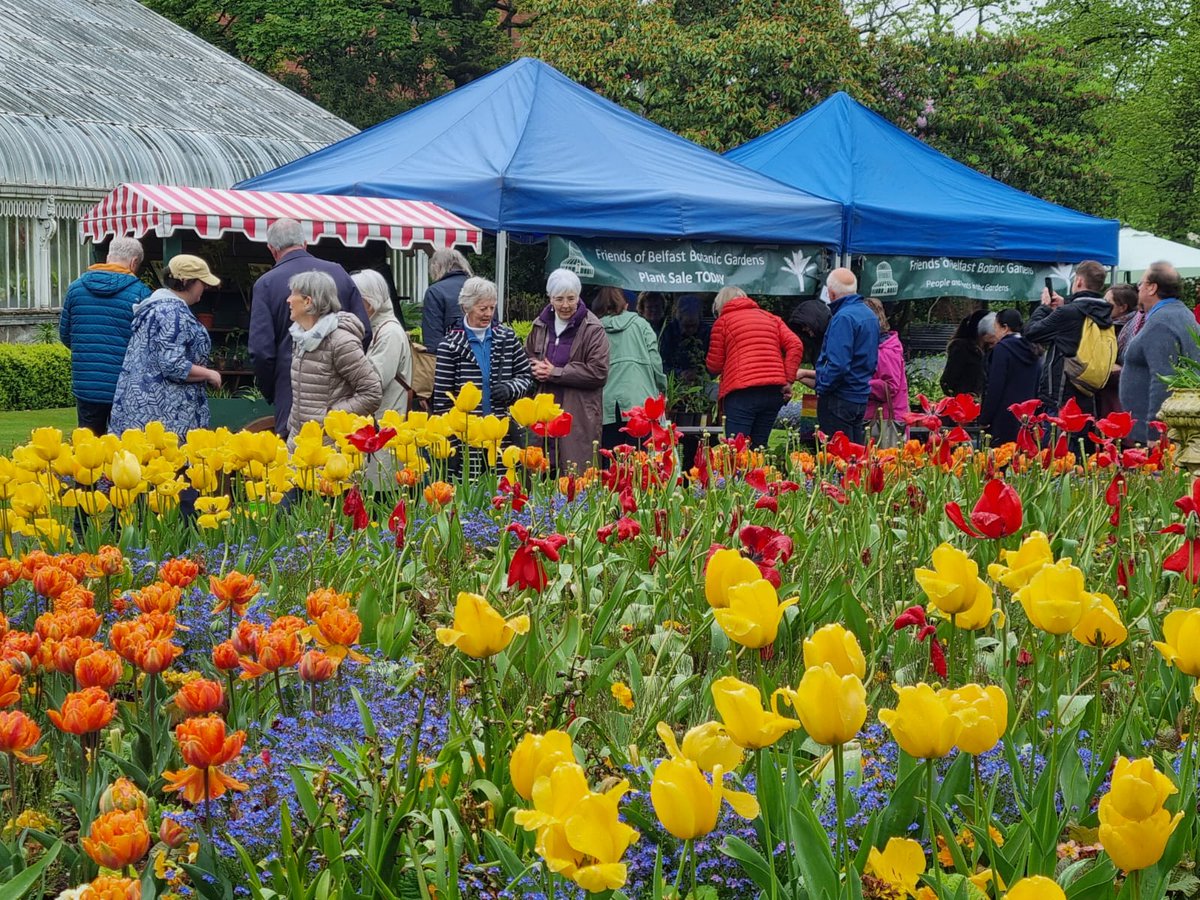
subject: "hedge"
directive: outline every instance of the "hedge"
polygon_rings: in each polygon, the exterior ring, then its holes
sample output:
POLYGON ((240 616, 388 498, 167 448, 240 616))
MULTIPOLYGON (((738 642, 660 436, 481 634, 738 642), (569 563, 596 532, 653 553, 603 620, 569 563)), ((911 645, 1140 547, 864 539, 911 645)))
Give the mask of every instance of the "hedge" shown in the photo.
POLYGON ((8 411, 44 409, 75 406, 75 402, 71 388, 71 355, 69 349, 60 344, 0 344, 0 410, 8 411))

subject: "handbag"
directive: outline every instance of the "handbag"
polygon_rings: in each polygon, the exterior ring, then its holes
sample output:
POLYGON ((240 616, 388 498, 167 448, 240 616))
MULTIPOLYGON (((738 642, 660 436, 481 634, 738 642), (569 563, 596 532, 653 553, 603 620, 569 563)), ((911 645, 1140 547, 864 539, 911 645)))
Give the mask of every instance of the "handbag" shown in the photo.
POLYGON ((874 418, 870 425, 870 436, 876 446, 882 449, 889 449, 899 446, 900 440, 899 431, 895 422, 889 415, 891 408, 890 390, 885 385, 885 395, 884 402, 877 410, 874 418))

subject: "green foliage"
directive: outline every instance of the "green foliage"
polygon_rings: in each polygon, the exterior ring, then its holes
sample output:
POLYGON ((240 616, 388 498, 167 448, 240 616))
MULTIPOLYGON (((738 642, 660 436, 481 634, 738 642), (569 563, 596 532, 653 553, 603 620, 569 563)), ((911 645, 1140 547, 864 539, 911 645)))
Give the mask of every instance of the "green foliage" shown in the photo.
POLYGON ((1111 96, 1080 50, 1071 50, 1049 37, 1028 33, 1015 35, 934 35, 914 42, 885 37, 876 42, 884 101, 879 111, 937 149, 983 173, 1032 194, 1088 213, 1110 212, 1108 177, 1099 160, 1106 139, 1096 115, 1111 96))
POLYGON ((502 0, 336 0, 314 3, 295 0, 146 0, 146 5, 359 127, 369 126, 482 75, 509 60, 512 48, 504 29, 511 24, 512 8, 502 0))
POLYGON ((727 5, 708 2, 634 3, 623 0, 581 0, 567 9, 549 0, 530 0, 529 9, 537 16, 525 37, 522 48, 613 100, 692 140, 721 152, 786 122, 841 88, 867 100, 872 97, 872 65, 840 4, 799 0, 748 0, 727 5))
POLYGON ((73 406, 75 401, 71 391, 71 355, 69 350, 61 344, 0 344, 0 410, 27 410, 73 406))

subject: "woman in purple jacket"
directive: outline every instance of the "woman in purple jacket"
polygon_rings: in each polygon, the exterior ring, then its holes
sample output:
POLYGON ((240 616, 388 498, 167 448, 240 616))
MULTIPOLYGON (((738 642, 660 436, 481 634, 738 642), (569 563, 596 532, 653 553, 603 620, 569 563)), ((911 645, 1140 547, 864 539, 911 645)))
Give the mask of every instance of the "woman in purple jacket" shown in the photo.
POLYGON ((904 416, 909 410, 909 396, 903 349, 897 332, 891 329, 882 303, 877 298, 866 298, 865 303, 879 318, 880 336, 876 371, 870 382, 870 390, 866 411, 866 420, 869 430, 878 440, 881 436, 882 429, 877 427, 885 420, 896 424, 898 428, 903 427, 904 416))

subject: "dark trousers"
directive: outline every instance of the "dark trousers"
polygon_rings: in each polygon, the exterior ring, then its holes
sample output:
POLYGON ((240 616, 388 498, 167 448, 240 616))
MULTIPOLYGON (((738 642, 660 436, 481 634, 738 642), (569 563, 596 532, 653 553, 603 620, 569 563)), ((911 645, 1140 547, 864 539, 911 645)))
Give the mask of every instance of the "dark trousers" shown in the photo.
POLYGON ((831 438, 839 431, 843 432, 850 441, 860 444, 865 443, 865 425, 866 403, 851 403, 836 395, 819 396, 817 402, 817 412, 818 428, 825 434, 826 438, 831 438))
POLYGON ((784 404, 783 385, 768 385, 733 390, 723 398, 726 437, 733 437, 740 434, 748 437, 753 447, 766 446, 778 414, 784 404))
POLYGON ((111 403, 98 403, 77 399, 77 418, 79 427, 89 429, 97 436, 103 435, 107 433, 112 407, 111 403))

